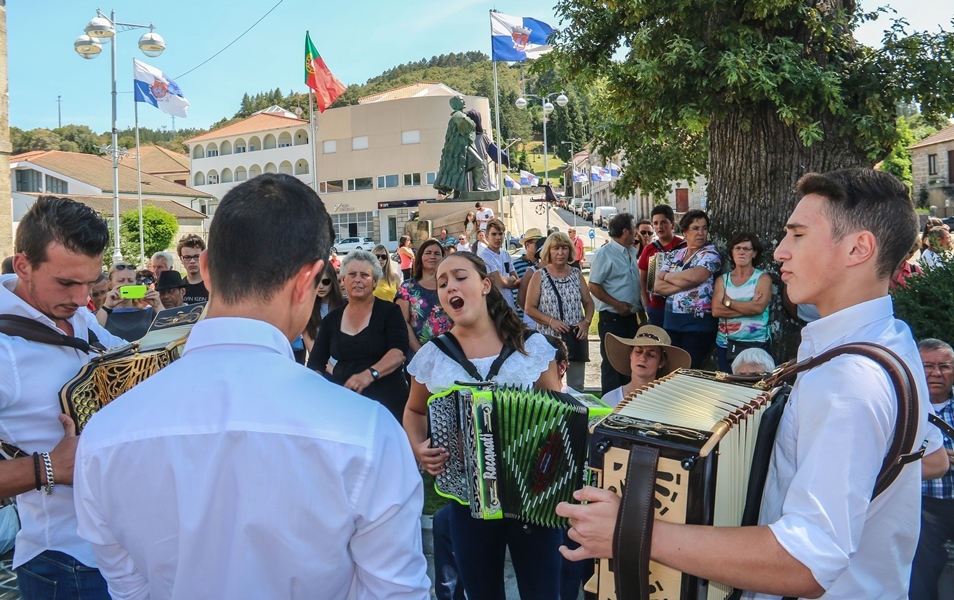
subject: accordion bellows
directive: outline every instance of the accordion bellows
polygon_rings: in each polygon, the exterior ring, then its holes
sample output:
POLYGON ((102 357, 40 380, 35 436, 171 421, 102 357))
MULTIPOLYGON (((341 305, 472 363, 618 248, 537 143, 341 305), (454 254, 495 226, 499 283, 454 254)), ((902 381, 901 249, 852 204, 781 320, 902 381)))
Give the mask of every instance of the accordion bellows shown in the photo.
POLYGON ((561 501, 572 501, 572 493, 583 485, 587 465, 589 412, 600 408, 576 396, 557 392, 509 387, 471 387, 455 386, 446 392, 431 397, 428 402, 428 424, 432 447, 444 447, 450 452, 445 471, 436 478, 435 487, 439 494, 469 506, 473 517, 487 520, 510 518, 541 526, 565 527, 565 520, 555 515, 555 507, 561 501))

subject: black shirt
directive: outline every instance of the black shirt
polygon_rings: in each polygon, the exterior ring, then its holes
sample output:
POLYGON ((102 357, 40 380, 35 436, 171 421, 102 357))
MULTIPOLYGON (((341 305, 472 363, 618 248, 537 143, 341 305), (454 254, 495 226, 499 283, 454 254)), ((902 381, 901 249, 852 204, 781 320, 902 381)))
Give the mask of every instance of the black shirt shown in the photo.
POLYGON ((208 301, 209 297, 209 293, 204 284, 204 281, 194 284, 189 283, 186 280, 184 288, 185 288, 183 300, 185 304, 191 304, 208 301))

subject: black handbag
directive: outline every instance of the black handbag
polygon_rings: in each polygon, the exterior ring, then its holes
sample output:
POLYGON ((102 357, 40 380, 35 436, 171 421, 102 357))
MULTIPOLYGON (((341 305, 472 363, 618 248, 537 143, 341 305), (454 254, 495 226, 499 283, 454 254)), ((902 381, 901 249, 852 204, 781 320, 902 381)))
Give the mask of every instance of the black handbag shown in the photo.
MULTIPOLYGON (((581 340, 576 337, 577 327, 571 327, 571 331, 567 333, 561 333, 560 336, 567 348, 568 360, 572 362, 589 362, 589 345, 588 336, 581 340)), ((558 289, 548 271, 544 267, 543 272, 551 286, 557 299, 560 320, 564 322, 564 312, 562 299, 558 289)))

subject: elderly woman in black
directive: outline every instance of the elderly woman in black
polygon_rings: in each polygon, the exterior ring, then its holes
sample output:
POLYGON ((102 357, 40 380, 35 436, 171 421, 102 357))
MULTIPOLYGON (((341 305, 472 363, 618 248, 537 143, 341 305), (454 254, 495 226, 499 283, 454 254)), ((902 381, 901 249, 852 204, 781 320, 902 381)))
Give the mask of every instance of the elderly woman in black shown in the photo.
POLYGON ((408 335, 401 309, 395 304, 374 297, 373 292, 383 273, 376 258, 365 250, 357 250, 348 254, 342 263, 340 271, 348 298, 348 304, 331 311, 323 320, 307 366, 327 376, 340 385, 381 403, 401 422, 409 392, 408 384, 404 374, 404 362, 408 347, 408 335))

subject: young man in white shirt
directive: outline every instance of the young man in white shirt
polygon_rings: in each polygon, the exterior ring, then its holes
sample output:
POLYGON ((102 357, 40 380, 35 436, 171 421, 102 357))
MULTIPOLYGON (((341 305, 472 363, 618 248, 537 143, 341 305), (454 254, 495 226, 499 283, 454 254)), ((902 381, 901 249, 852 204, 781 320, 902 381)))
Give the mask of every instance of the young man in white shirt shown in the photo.
MULTIPOLYGON (((873 361, 846 354, 799 376, 779 425, 757 527, 722 528, 654 522, 651 558, 675 569, 753 592, 747 597, 798 597, 907 599, 908 580, 919 528, 920 476, 938 477, 947 467, 938 433, 926 424, 931 408, 924 378, 918 378, 919 421, 916 440, 929 439, 925 463, 906 466, 892 485, 872 501, 871 492, 896 426, 896 398, 887 374, 873 361)), ((845 343, 869 340, 897 352, 915 375, 921 373, 918 351, 907 325, 894 319, 887 284, 917 235, 917 220, 905 186, 890 174, 864 169, 855 169, 822 175, 808 173, 797 184, 802 198, 786 224, 787 234, 774 253, 793 303, 815 303, 822 318, 804 327, 798 355, 799 361, 845 343)), ((619 502, 615 493, 586 487, 576 495, 589 505, 560 505, 557 512, 571 519, 570 537, 583 545, 581 549, 563 552, 572 559, 612 555, 612 538, 619 502)))
MULTIPOLYGON (((91 546, 77 535, 77 521, 73 501, 73 462, 76 444, 74 423, 62 413, 58 392, 90 359, 90 355, 74 348, 28 341, 24 337, 0 334, 0 438, 33 456, 0 462, 0 497, 16 495, 21 525, 13 561, 21 597, 25 600, 51 598, 51 587, 64 597, 109 598, 105 582, 98 570, 91 546)), ((108 226, 91 208, 68 199, 47 196, 39 198, 19 222, 15 241, 14 274, 0 277, 0 313, 24 317, 60 333, 90 342, 92 333, 106 348, 122 345, 125 341, 109 334, 86 308, 89 291, 102 273, 102 255, 109 241, 108 226)))
POLYGON ((477 254, 486 264, 489 277, 501 292, 510 307, 516 309, 514 290, 519 288, 520 280, 513 267, 510 254, 502 248, 505 232, 505 225, 498 219, 494 219, 488 224, 487 233, 487 247, 477 254))
POLYGON ((80 535, 92 542, 114 598, 346 598, 350 591, 358 598, 426 599, 430 588, 421 543, 422 482, 403 429, 383 406, 336 385, 294 362, 290 342, 304 330, 316 297, 317 282, 332 242, 330 220, 318 196, 299 180, 284 174, 266 174, 235 187, 224 196, 209 232, 209 249, 200 256, 201 272, 213 291, 206 318, 193 327, 181 358, 96 413, 81 435, 76 457, 75 483, 80 535))
POLYGON ((493 210, 488 207, 483 209, 481 202, 477 202, 475 205, 476 213, 476 218, 478 225, 480 231, 486 231, 489 222, 494 219, 495 216, 493 210))

